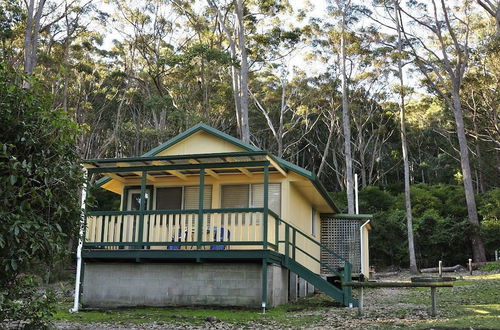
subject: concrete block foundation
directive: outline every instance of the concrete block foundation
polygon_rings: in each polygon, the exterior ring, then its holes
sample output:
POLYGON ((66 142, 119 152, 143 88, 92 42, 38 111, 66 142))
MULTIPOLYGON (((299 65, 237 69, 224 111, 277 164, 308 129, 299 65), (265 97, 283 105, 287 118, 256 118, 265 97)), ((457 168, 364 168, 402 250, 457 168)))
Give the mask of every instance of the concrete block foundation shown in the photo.
MULTIPOLYGON (((115 263, 93 262, 86 262, 84 272, 82 303, 84 307, 98 307, 169 306, 215 305, 220 306, 261 307, 262 265, 253 263, 131 263, 119 262, 115 263)), ((268 301, 267 306, 271 307, 288 302, 288 270, 275 265, 268 265, 268 281, 267 285, 268 301)))

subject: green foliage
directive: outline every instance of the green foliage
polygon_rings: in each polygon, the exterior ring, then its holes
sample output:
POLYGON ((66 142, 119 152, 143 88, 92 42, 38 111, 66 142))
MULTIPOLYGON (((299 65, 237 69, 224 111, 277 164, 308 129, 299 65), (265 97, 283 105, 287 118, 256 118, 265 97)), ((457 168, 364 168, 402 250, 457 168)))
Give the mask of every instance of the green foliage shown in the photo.
POLYGON ((78 191, 82 183, 82 173, 75 148, 75 139, 79 131, 77 125, 60 109, 51 109, 50 99, 34 82, 29 90, 19 87, 20 78, 10 69, 0 62, 0 126, 2 130, 0 146, 0 215, 0 323, 7 318, 13 320, 23 320, 29 324, 37 324, 45 319, 51 300, 50 295, 41 295, 33 293, 38 284, 32 277, 22 274, 30 274, 34 266, 38 264, 45 265, 45 270, 66 253, 67 241, 75 236, 78 227, 80 210, 78 200, 78 191))
POLYGON ((500 271, 500 261, 495 261, 497 262, 488 263, 483 266, 480 267, 479 270, 484 271, 500 271))
POLYGON ((482 216, 481 227, 481 234, 485 244, 487 253, 490 257, 494 254, 493 250, 500 250, 500 188, 496 188, 481 195, 478 201, 478 213, 482 216))
MULTIPOLYGON (((441 260, 447 265, 463 264, 472 254, 471 250, 470 233, 472 229, 467 219, 467 212, 463 187, 454 185, 433 185, 417 184, 411 188, 415 245, 418 266, 422 268, 434 266, 441 260)), ((360 193, 360 209, 362 213, 374 213, 374 227, 370 235, 371 260, 377 266, 383 267, 391 265, 403 267, 407 267, 408 259, 406 220, 406 214, 404 204, 404 194, 395 190, 383 190, 377 187, 366 187, 360 193)), ((486 242, 488 254, 492 255, 495 248, 500 247, 500 225, 498 219, 498 212, 500 200, 498 188, 479 196, 479 211, 483 218, 481 225, 481 232, 486 242)))

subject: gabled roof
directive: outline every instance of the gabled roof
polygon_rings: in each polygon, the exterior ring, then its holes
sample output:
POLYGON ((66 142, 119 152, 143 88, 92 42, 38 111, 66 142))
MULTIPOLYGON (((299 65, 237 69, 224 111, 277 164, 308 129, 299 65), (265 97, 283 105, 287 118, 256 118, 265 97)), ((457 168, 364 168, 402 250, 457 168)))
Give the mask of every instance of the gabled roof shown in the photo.
MULTIPOLYGON (((339 212, 332 199, 323 185, 314 173, 285 160, 275 156, 256 147, 242 141, 228 134, 214 128, 203 123, 199 123, 162 144, 156 147, 139 157, 139 158, 148 158, 150 159, 163 151, 188 138, 194 134, 201 131, 205 132, 232 144, 250 153, 263 152, 273 160, 281 167, 285 170, 294 172, 310 180, 314 186, 327 202, 334 211, 339 212)), ((103 177, 95 183, 100 186, 112 180, 108 177, 103 177)), ((242 153, 234 153, 238 155, 242 153)))
POLYGON ((263 151, 256 147, 246 143, 228 134, 218 130, 214 128, 203 123, 200 123, 196 125, 172 138, 166 142, 144 154, 142 157, 153 156, 165 150, 181 141, 198 132, 203 131, 209 134, 216 136, 241 148, 248 151, 263 151))

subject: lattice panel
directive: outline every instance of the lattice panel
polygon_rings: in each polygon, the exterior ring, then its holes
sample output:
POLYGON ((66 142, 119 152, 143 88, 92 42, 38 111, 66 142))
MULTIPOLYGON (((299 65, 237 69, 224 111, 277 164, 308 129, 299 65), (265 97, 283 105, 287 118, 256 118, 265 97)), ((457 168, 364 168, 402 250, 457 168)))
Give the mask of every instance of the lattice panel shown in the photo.
MULTIPOLYGON (((352 273, 360 273, 361 269, 360 233, 359 229, 362 224, 360 220, 331 218, 321 218, 321 243, 349 261, 352 265, 352 273)), ((344 267, 344 262, 325 251, 321 251, 321 261, 330 267, 336 269, 344 267)), ((321 272, 324 274, 328 274, 333 273, 329 270, 322 267, 321 272)))

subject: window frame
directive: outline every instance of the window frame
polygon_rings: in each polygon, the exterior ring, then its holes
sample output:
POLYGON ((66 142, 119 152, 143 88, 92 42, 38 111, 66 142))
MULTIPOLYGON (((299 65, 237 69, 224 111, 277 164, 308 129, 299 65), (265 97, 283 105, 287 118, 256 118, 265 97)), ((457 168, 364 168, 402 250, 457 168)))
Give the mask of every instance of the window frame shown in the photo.
MULTIPOLYGON (((248 204, 247 208, 256 208, 255 204, 253 200, 253 186, 259 185, 263 185, 263 183, 231 183, 227 184, 221 184, 220 187, 220 202, 221 208, 225 207, 222 207, 223 203, 223 187, 230 186, 239 186, 244 185, 248 187, 248 204)), ((269 185, 273 184, 275 185, 279 185, 279 212, 276 212, 281 218, 283 204, 282 183, 280 182, 270 182, 269 185)), ((274 210, 272 211, 275 212, 274 210)))
MULTIPOLYGON (((157 189, 168 188, 180 188, 182 189, 181 196, 181 206, 180 210, 186 210, 185 205, 185 187, 199 187, 199 185, 163 185, 159 186, 154 186, 154 200, 152 201, 153 207, 154 205, 154 210, 163 210, 161 209, 157 209, 157 189)), ((208 185, 204 185, 204 188, 209 187, 210 187, 211 193, 210 191, 211 197, 210 205, 207 208, 207 205, 204 205, 204 209, 212 209, 213 191, 213 186, 214 185, 210 184, 208 185)), ((188 209, 191 210, 198 210, 198 208, 194 209, 188 209)))

